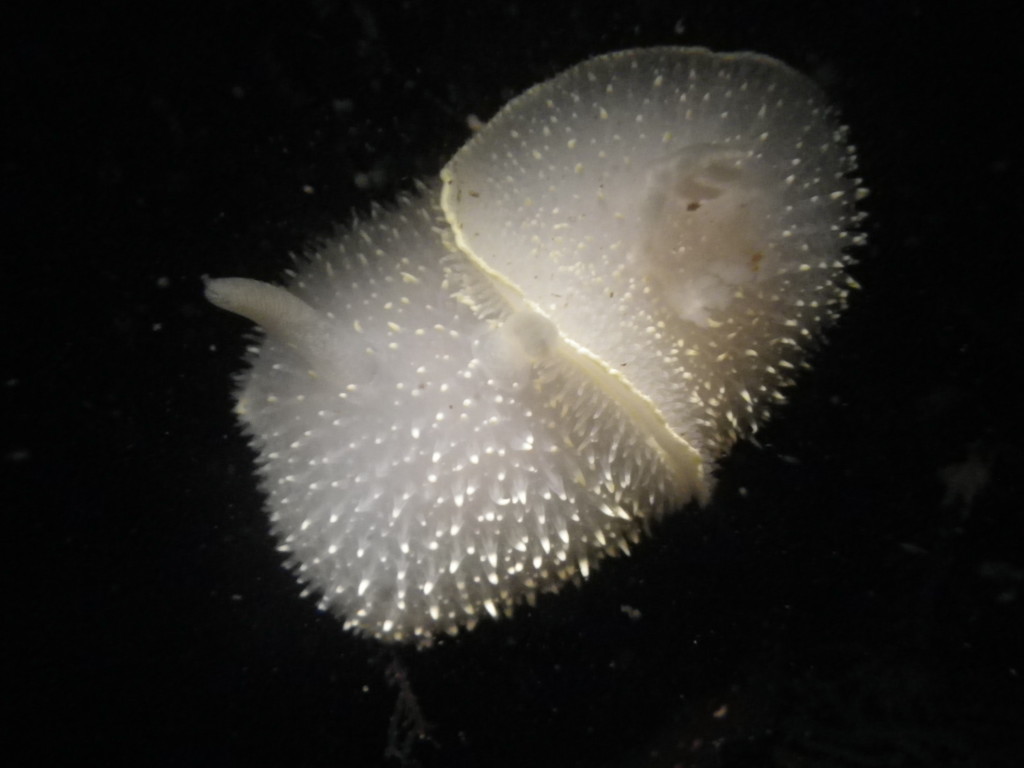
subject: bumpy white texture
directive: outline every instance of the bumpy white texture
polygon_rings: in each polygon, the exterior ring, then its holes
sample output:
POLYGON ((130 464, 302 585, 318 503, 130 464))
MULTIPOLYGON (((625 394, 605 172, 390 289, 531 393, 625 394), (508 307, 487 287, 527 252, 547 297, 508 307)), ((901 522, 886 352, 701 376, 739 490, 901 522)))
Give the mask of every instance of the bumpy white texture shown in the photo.
MULTIPOLYGON (((289 290, 233 278, 209 281, 208 298, 257 320, 268 305, 287 307, 287 317, 304 316, 317 341, 310 346, 271 334, 252 352, 251 369, 243 375, 237 410, 258 451, 274 529, 299 576, 352 626, 383 638, 429 640, 435 633, 473 625, 479 615, 508 613, 515 602, 589 572, 590 564, 637 541, 646 517, 660 514, 680 496, 671 472, 646 433, 614 409, 597 386, 537 342, 530 317, 517 318, 499 326, 482 319, 454 297, 440 264, 445 251, 437 234, 436 190, 428 198, 406 199, 395 213, 379 213, 318 254, 293 279, 289 290), (323 357, 320 328, 330 323, 339 350, 323 357)), ((545 344, 556 348, 561 342, 549 328, 545 344)), ((264 327, 289 325, 276 319, 264 327)))
POLYGON ((714 459, 767 417, 767 406, 788 382, 808 340, 842 308, 847 294, 845 250, 857 221, 853 155, 814 82, 777 61, 754 53, 717 55, 698 49, 658 48, 622 52, 587 61, 513 100, 443 169, 443 204, 458 245, 552 320, 564 335, 622 373, 661 410, 672 429, 714 459))
POLYGON ((855 236, 853 157, 811 82, 771 59, 749 54, 725 55, 679 48, 630 51, 587 61, 513 101, 445 167, 442 182, 371 216, 290 273, 287 289, 241 278, 209 280, 206 294, 214 304, 252 319, 266 331, 241 378, 237 411, 258 453, 274 530, 300 580, 351 628, 384 640, 429 643, 440 632, 454 633, 587 574, 603 556, 624 552, 664 512, 710 495, 712 463, 762 419, 814 335, 840 310, 846 294, 843 247, 855 236))

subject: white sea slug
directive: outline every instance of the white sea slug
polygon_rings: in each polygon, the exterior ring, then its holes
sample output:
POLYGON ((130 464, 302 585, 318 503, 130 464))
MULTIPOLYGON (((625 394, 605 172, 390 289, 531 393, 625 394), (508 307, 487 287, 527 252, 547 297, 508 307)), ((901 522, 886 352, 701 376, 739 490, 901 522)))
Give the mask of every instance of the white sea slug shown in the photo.
POLYGON ((265 332, 239 382, 237 413, 257 452, 274 531, 298 578, 352 629, 384 640, 428 643, 440 633, 454 633, 588 574, 604 556, 625 553, 662 514, 710 496, 716 460, 763 421, 819 333, 843 308, 850 285, 845 248, 859 241, 854 152, 814 83, 776 60, 750 53, 718 54, 694 48, 653 48, 592 58, 513 100, 448 163, 440 178, 317 251, 279 287, 243 278, 210 279, 205 290, 212 303, 255 321, 265 332))

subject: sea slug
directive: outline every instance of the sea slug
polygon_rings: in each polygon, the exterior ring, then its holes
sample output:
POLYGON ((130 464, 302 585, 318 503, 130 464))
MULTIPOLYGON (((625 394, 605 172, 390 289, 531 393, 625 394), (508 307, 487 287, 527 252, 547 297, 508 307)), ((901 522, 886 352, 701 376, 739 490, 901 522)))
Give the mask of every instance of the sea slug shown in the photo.
POLYGON ((716 461, 766 419, 816 340, 843 308, 851 287, 849 247, 862 241, 855 202, 862 194, 846 132, 812 81, 772 58, 749 53, 717 54, 694 47, 622 51, 588 60, 515 98, 454 156, 436 179, 313 253, 280 287, 242 278, 211 279, 205 288, 209 301, 258 323, 264 333, 239 380, 237 413, 256 451, 274 532, 299 580, 350 628, 383 640, 428 644, 440 633, 455 633, 587 575, 604 556, 627 552, 656 519, 692 500, 708 501, 716 461))

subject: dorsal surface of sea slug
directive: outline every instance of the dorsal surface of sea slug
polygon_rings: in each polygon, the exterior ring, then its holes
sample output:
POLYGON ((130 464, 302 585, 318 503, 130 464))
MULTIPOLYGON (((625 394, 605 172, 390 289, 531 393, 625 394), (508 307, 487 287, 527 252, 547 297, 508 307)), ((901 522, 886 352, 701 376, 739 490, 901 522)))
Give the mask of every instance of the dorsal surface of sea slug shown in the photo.
POLYGON ((256 451, 274 532, 299 580, 350 628, 383 640, 429 643, 439 634, 457 632, 588 574, 603 557, 629 551, 654 520, 692 500, 705 504, 712 492, 715 462, 763 422, 820 334, 843 309, 850 288, 848 248, 860 241, 854 152, 815 83, 779 62, 758 54, 716 54, 697 48, 651 48, 612 53, 584 62, 515 98, 453 157, 437 179, 319 249, 281 287, 243 278, 210 279, 205 290, 212 303, 250 319, 264 330, 239 381, 237 413, 256 451))

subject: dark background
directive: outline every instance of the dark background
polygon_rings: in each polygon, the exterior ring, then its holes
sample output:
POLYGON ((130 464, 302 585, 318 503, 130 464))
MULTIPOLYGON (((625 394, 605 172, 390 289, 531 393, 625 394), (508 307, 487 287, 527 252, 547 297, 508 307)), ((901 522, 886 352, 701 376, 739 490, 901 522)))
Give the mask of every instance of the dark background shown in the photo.
POLYGON ((36 764, 399 766, 384 754, 390 743, 423 766, 1017 766, 1024 747, 1024 528, 1019 500, 1022 200, 1019 42, 1012 24, 987 3, 877 2, 629 2, 450 2, 446 0, 259 3, 212 0, 202 3, 97 3, 3 12, 3 149, 3 461, 7 564, 7 728, 36 764), (467 116, 486 118, 519 91, 595 53, 651 44, 685 44, 772 54, 817 78, 841 107, 860 151, 870 241, 854 274, 865 286, 774 423, 723 463, 714 504, 674 516, 631 558, 605 564, 588 584, 427 652, 388 650, 352 636, 298 595, 268 536, 248 450, 230 415, 230 376, 239 366, 247 324, 207 306, 200 296, 202 274, 274 278, 305 243, 434 173, 468 136, 467 116), (977 496, 948 495, 951 466, 979 480, 977 496), (392 713, 417 714, 433 726, 417 743, 414 722, 388 737, 392 713))

